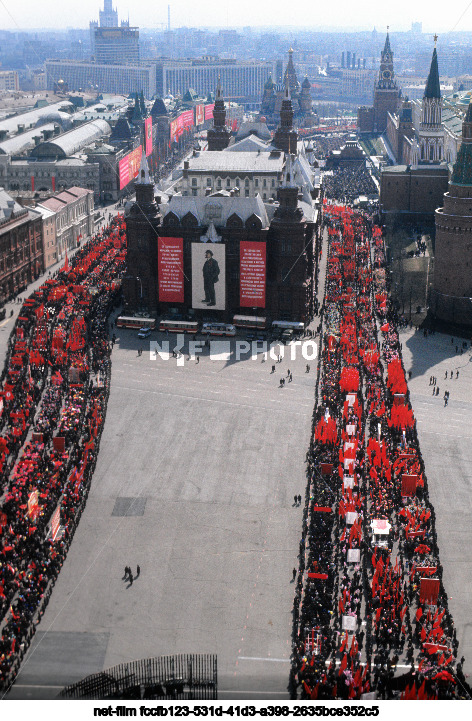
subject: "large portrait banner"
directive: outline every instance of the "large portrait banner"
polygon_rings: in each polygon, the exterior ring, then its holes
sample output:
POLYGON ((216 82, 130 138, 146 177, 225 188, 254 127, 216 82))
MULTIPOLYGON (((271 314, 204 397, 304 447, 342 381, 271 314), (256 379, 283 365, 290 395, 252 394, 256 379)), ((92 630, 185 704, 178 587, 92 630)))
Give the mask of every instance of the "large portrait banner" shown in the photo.
POLYGON ((158 237, 158 272, 159 302, 184 303, 184 284, 183 261, 183 238, 162 237, 158 237))
POLYGON ((266 301, 265 297, 266 293, 266 244, 261 242, 245 241, 240 242, 240 306, 245 307, 264 308, 266 301))
POLYGON ((197 309, 209 308, 213 310, 225 310, 225 283, 225 244, 215 243, 192 243, 192 308, 197 309))

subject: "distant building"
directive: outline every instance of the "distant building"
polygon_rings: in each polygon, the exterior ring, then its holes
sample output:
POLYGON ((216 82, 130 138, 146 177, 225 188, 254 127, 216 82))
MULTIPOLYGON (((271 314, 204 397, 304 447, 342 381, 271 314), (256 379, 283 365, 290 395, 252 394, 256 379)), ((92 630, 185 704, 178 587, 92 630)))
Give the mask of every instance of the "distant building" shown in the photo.
POLYGON ((138 64, 140 59, 139 52, 139 30, 135 27, 104 27, 100 26, 95 29, 94 40, 94 53, 95 61, 99 64, 113 64, 117 65, 134 64, 138 64))
POLYGON ((104 93, 128 95, 129 93, 142 90, 146 98, 152 98, 156 92, 156 63, 124 64, 105 64, 67 60, 60 61, 49 60, 44 63, 47 76, 47 87, 52 90, 56 78, 61 78, 68 85, 69 91, 76 91, 90 89, 104 93))
POLYGON ((118 27, 118 13, 116 9, 112 7, 112 0, 104 0, 104 9, 99 11, 99 21, 100 27, 105 28, 109 28, 118 27))
POLYGON ((384 48, 381 54, 381 58, 378 78, 374 88, 374 129, 378 132, 384 132, 387 127, 387 117, 389 112, 395 113, 399 103, 400 91, 395 78, 393 59, 393 52, 390 45, 390 41, 388 31, 387 34, 384 48))
POLYGON ((43 259, 42 220, 41 214, 30 208, 25 208, 20 205, 2 188, 0 192, 0 303, 4 304, 7 300, 26 288, 28 284, 37 278, 44 269, 43 259))
POLYGON ((193 88, 198 95, 206 96, 216 88, 219 78, 227 100, 250 104, 259 104, 263 91, 264 84, 269 76, 275 73, 274 63, 266 61, 250 60, 251 61, 225 60, 217 58, 209 59, 181 60, 163 60, 156 63, 156 92, 160 97, 184 95, 188 88, 193 88))
POLYGON ((0 91, 8 90, 15 91, 19 91, 19 83, 18 72, 13 70, 0 70, 0 91))

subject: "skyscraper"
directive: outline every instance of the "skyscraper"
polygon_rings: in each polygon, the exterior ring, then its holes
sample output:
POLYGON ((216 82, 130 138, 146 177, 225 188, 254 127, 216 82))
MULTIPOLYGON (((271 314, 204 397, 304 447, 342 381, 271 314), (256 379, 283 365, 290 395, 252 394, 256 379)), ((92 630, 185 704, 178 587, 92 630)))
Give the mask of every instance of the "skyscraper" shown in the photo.
POLYGON ((101 28, 106 27, 108 28, 113 27, 118 27, 118 15, 117 10, 112 8, 112 0, 104 0, 104 9, 99 11, 99 24, 101 28))

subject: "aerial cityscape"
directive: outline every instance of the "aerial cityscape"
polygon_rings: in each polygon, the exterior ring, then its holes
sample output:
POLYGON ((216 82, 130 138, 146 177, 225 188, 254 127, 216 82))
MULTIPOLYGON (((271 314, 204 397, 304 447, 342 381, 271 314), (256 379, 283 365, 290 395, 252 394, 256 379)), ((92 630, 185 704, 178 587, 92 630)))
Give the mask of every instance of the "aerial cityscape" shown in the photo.
POLYGON ((389 700, 471 700, 472 648, 470 598, 472 591, 471 523, 472 371, 472 24, 466 8, 452 4, 447 18, 433 16, 429 7, 368 8, 328 7, 322 23, 310 7, 297 21, 287 5, 223 7, 167 4, 147 11, 102 0, 72 10, 50 3, 47 21, 35 6, 2 4, 0 39, 0 618, 0 690, 3 703, 81 701, 179 702, 279 704, 276 715, 291 715, 294 705, 357 704, 373 715, 389 700))

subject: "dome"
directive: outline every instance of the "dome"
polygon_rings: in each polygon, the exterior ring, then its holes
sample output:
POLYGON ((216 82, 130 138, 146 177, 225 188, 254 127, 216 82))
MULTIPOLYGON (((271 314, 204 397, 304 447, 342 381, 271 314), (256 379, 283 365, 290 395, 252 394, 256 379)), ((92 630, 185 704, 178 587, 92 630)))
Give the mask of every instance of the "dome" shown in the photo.
POLYGON ((266 90, 270 90, 274 88, 275 86, 275 85, 272 79, 272 76, 270 75, 264 86, 265 91, 266 90))
POLYGON ((302 85, 302 88, 306 88, 309 89, 311 88, 311 84, 308 78, 308 76, 305 76, 305 80, 304 78, 302 85))

